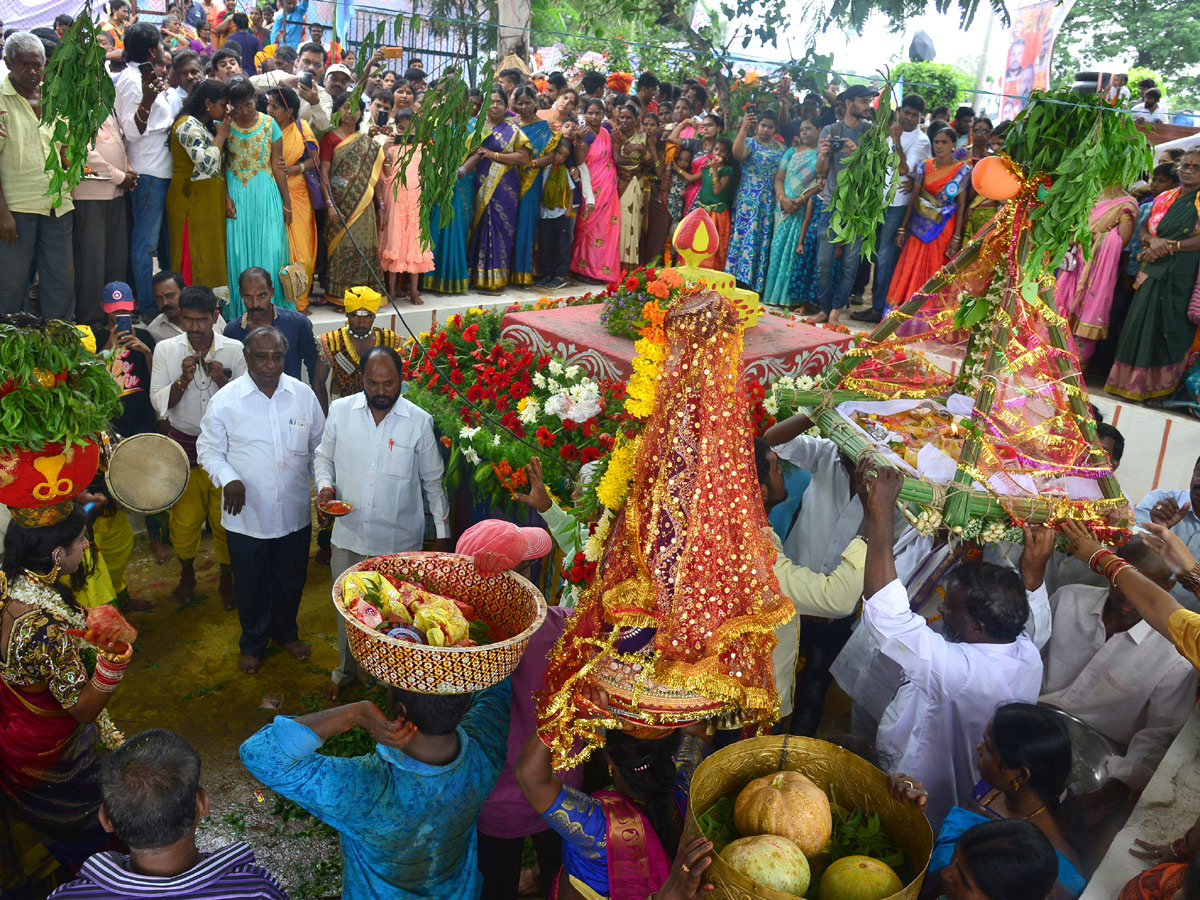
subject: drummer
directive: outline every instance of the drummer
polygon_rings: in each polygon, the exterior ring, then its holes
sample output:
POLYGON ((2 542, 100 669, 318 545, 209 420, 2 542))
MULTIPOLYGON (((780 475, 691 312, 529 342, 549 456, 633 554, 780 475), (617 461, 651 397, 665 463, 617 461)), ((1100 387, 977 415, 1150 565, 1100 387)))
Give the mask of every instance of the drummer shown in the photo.
POLYGON ((211 288, 195 285, 183 289, 178 302, 183 334, 161 341, 154 349, 150 396, 158 414, 169 421, 168 435, 182 445, 192 466, 185 493, 170 510, 170 537, 182 567, 180 581, 174 592, 175 601, 188 604, 193 598, 196 581, 194 562, 206 518, 212 530, 215 556, 220 566, 219 592, 227 611, 237 609, 226 534, 221 522, 221 492, 197 463, 196 444, 202 419, 211 399, 230 381, 246 372, 241 342, 216 333, 217 299, 211 288))
MULTIPOLYGON (((435 550, 450 552, 449 507, 442 485, 444 467, 429 414, 400 396, 403 369, 399 355, 389 347, 378 347, 366 353, 360 392, 333 401, 314 463, 319 503, 341 498, 354 507, 332 527, 332 561, 334 577, 367 557, 421 549, 426 533, 421 491, 427 499, 436 530, 435 550)), ((327 698, 334 701, 357 674, 357 667, 348 647, 344 623, 338 616, 339 663, 325 689, 327 698)))
MULTIPOLYGON (((121 438, 157 430, 157 416, 150 399, 150 385, 155 341, 148 331, 132 326, 133 293, 127 283, 112 282, 104 286, 103 308, 106 316, 106 325, 94 329, 97 349, 121 389, 122 412, 112 423, 112 429, 121 438)), ((118 604, 125 610, 138 611, 154 608, 152 602, 130 597, 124 574, 134 543, 134 534, 127 514, 105 497, 101 516, 93 523, 93 537, 110 576, 118 604)), ((155 520, 151 540, 161 536, 155 520)), ((147 516, 147 528, 150 533, 152 516, 147 516)))

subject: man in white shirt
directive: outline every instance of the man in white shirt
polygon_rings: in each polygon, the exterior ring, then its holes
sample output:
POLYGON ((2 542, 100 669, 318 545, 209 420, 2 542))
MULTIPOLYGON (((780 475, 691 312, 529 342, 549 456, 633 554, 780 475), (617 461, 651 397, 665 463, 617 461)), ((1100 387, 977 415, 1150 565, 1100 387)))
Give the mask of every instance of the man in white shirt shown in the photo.
POLYGON ((299 57, 294 58, 292 48, 277 48, 276 61, 282 63, 282 69, 254 76, 250 79, 256 90, 262 94, 277 86, 290 87, 297 91, 300 101, 299 118, 309 123, 317 132, 331 129, 332 97, 320 84, 320 75, 323 71, 327 52, 318 45, 309 43, 302 47, 299 57), (287 59, 279 60, 282 52, 287 59), (308 77, 303 73, 311 73, 308 77))
MULTIPOLYGON (((181 293, 186 286, 183 277, 178 273, 167 269, 155 274, 152 280, 155 304, 159 313, 146 327, 156 342, 184 334, 179 308, 179 300, 181 293)), ((218 334, 223 334, 226 322, 218 312, 213 331, 218 334)))
MULTIPOLYGON (((174 169, 168 139, 174 119, 171 99, 166 90, 165 67, 159 30, 149 23, 136 23, 127 29, 124 40, 128 65, 115 82, 115 111, 123 133, 132 170, 138 173, 138 182, 131 195, 133 218, 130 252, 135 294, 143 320, 149 322, 155 315, 152 282, 155 255, 158 251, 167 192, 174 169)), ((159 268, 170 268, 169 259, 159 258, 159 268)))
POLYGON ((897 233, 901 227, 915 181, 923 163, 932 155, 930 139, 919 126, 924 117, 926 106, 925 99, 918 94, 909 94, 904 97, 897 115, 897 122, 891 127, 892 164, 889 168, 889 180, 897 185, 896 192, 885 214, 884 222, 879 226, 876 243, 877 256, 872 293, 872 308, 851 314, 855 321, 878 323, 882 318, 892 277, 901 249, 897 241, 897 233))
MULTIPOLYGON (((1066 585, 1050 598, 1053 620, 1051 637, 1041 652, 1044 665, 1041 703, 1058 707, 1089 724, 1121 746, 1124 752, 1103 762, 1107 780, 1098 790, 1078 795, 1088 821, 1097 821, 1123 804, 1133 794, 1140 793, 1193 709, 1197 691, 1197 673, 1190 663, 1136 611, 1117 586, 1066 585)), ((1157 585, 1168 588, 1173 580, 1171 570, 1161 556, 1137 536, 1116 552, 1157 585)))
MULTIPOLYGON (((341 498, 353 506, 351 512, 334 520, 331 565, 334 578, 367 557, 422 549, 425 532, 422 490, 427 499, 437 538, 435 549, 450 552, 448 503, 442 487, 443 467, 430 414, 401 397, 402 363, 395 349, 380 346, 369 351, 363 361, 362 392, 333 401, 315 460, 315 478, 319 503, 341 498)), ((339 664, 326 688, 327 697, 334 700, 357 675, 357 667, 348 647, 344 625, 339 617, 339 664)))
POLYGON ((1151 88, 1145 92, 1142 102, 1134 105, 1131 110, 1136 121, 1151 123, 1162 122, 1169 123, 1169 114, 1166 108, 1161 103, 1161 92, 1156 88, 1151 88))
POLYGON ((1021 582, 1040 581, 1053 546, 1053 531, 1029 538, 1029 564, 1020 575, 1008 568, 980 562, 960 566, 949 576, 941 608, 944 636, 935 632, 921 616, 911 610, 908 594, 897 575, 893 549, 894 525, 891 513, 904 480, 899 471, 887 465, 864 472, 863 481, 867 485, 869 525, 862 620, 884 655, 899 665, 905 675, 880 722, 875 746, 894 771, 902 771, 925 783, 930 798, 926 812, 935 831, 951 807, 969 797, 978 777, 976 748, 997 705, 1010 701, 1036 702, 1041 687, 1042 663, 1037 646, 1026 631, 1033 612, 1021 582))
POLYGON ((248 333, 244 346, 246 372, 213 400, 203 419, 197 448, 199 460, 215 485, 223 489, 223 516, 234 573, 237 605, 241 627, 239 668, 246 674, 256 674, 270 640, 275 640, 300 661, 310 659, 310 646, 299 639, 296 618, 306 578, 311 536, 311 481, 314 453, 324 429, 324 416, 310 387, 284 373, 287 340, 275 326, 263 326, 248 333))
MULTIPOLYGON (((1150 491, 1135 508, 1135 519, 1140 524, 1151 522, 1167 527, 1185 543, 1194 556, 1200 557, 1200 517, 1196 516, 1200 508, 1200 457, 1194 467, 1188 488, 1178 489, 1162 489, 1150 491)), ((1171 593, 1180 604, 1190 610, 1200 612, 1200 602, 1194 594, 1177 582, 1171 589, 1171 593)))
POLYGON ((169 421, 168 434, 184 448, 192 465, 187 488, 170 511, 169 526, 171 543, 181 562, 181 579, 173 594, 178 603, 191 602, 196 582, 194 560, 199 549, 203 525, 207 519, 213 535, 214 554, 220 566, 220 594, 227 611, 235 608, 234 584, 225 530, 222 524, 220 492, 198 463, 196 445, 207 406, 220 390, 246 370, 241 343, 215 333, 216 297, 209 288, 195 285, 184 289, 179 298, 180 321, 185 333, 158 342, 154 349, 151 382, 151 400, 158 415, 169 421))

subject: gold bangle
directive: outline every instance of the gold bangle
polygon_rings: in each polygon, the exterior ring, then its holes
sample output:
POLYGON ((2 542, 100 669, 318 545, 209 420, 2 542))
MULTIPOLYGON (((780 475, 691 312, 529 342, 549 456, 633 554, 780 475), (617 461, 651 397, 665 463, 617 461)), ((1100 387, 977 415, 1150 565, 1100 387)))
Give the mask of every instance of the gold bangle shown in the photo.
POLYGON ((97 647, 97 655, 109 663, 116 665, 128 663, 132 656, 133 650, 132 644, 129 644, 126 651, 118 656, 110 652, 97 647))

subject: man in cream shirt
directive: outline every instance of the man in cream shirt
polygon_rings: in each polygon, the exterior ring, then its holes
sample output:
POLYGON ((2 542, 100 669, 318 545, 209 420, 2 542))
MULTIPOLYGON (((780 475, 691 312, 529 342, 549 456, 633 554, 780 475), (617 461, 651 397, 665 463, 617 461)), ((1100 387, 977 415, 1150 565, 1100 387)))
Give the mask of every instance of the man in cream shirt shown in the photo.
MULTIPOLYGON (((344 570, 370 556, 422 549, 425 532, 422 492, 427 500, 437 536, 435 549, 450 552, 448 505, 442 486, 443 466, 429 413, 400 397, 402 364, 396 351, 386 346, 371 349, 363 359, 363 391, 333 401, 314 465, 319 502, 341 499, 354 506, 348 514, 336 519, 332 535, 332 572, 335 580, 344 570)), ((325 690, 332 700, 356 677, 357 668, 348 648, 343 621, 338 617, 340 662, 325 690)))
POLYGON ((170 511, 170 539, 182 566, 181 578, 173 596, 180 604, 192 601, 195 585, 194 558, 199 550, 203 524, 207 518, 213 534, 214 553, 221 568, 220 593, 227 610, 235 608, 233 579, 225 531, 222 525, 220 492, 197 462, 196 443, 201 430, 201 422, 211 400, 232 380, 246 372, 241 343, 217 333, 214 326, 218 318, 216 295, 207 287, 193 285, 182 290, 178 301, 180 324, 185 332, 155 344, 151 381, 151 400, 159 417, 169 420, 168 434, 184 448, 192 465, 186 490, 170 511))

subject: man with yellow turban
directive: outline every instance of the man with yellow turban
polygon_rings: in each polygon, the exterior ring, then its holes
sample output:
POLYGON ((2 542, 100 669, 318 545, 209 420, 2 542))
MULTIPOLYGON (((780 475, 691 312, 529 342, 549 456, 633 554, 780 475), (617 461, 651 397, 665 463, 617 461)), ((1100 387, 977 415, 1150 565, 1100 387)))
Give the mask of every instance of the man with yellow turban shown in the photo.
MULTIPOLYGON (((372 348, 383 346, 395 349, 402 345, 399 335, 391 329, 374 327, 375 318, 383 299, 380 293, 366 286, 357 286, 347 290, 344 295, 344 307, 348 323, 341 328, 320 335, 318 342, 318 357, 313 374, 313 387, 323 411, 328 414, 330 403, 330 379, 334 399, 362 392, 362 361, 372 348)), ((318 532, 318 549, 316 560, 319 564, 329 565, 331 557, 331 528, 324 524, 318 532)))

